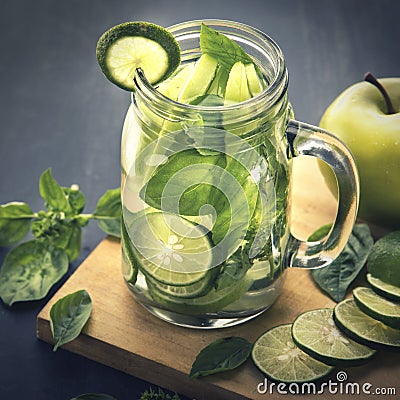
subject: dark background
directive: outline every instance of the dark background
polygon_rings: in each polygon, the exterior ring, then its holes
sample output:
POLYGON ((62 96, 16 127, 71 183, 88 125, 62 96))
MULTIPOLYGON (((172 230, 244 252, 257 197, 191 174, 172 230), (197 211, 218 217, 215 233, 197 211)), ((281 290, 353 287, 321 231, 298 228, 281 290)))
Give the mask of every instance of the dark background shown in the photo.
MULTIPOLYGON (((146 20, 165 26, 192 19, 213 18, 229 19, 247 23, 269 34, 279 43, 285 54, 290 76, 289 94, 298 120, 317 124, 325 108, 346 87, 362 79, 363 74, 369 69, 379 77, 400 76, 400 2, 396 0, 337 0, 221 1, 211 0, 162 1, 62 0, 58 1, 28 0, 1 0, 0 7, 0 204, 15 200, 28 202, 35 212, 44 205, 38 191, 38 176, 50 166, 55 177, 64 187, 77 182, 87 198, 86 212, 93 211, 99 196, 108 189, 119 186, 119 157, 120 135, 124 115, 129 104, 129 94, 110 84, 99 71, 95 55, 97 38, 110 26, 130 20, 146 20)), ((137 399, 149 384, 61 349, 53 354, 50 346, 37 340, 35 334, 37 314, 51 296, 105 235, 92 222, 84 230, 81 256, 70 267, 69 272, 44 300, 10 307, 0 304, 0 399, 67 400, 84 392, 106 392, 120 400, 137 399)), ((0 247, 0 263, 10 249, 0 247)))

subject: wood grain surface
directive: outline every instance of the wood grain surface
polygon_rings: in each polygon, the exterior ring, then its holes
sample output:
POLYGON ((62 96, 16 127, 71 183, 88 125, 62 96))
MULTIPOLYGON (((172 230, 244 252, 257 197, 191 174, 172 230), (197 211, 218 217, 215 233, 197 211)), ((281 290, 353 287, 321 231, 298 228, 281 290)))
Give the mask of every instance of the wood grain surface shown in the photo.
MULTIPOLYGON (((155 317, 135 302, 124 283, 120 269, 120 242, 107 237, 97 247, 41 311, 37 319, 37 336, 46 342, 53 343, 49 320, 49 312, 53 303, 62 296, 80 289, 86 289, 94 301, 92 314, 81 335, 63 348, 161 386, 196 399, 281 399, 295 397, 289 394, 279 394, 276 390, 267 394, 259 394, 256 387, 264 381, 264 377, 249 360, 237 370, 198 379, 188 379, 188 372, 198 352, 206 345, 218 338, 235 335, 245 337, 252 342, 268 328, 293 321, 298 314, 304 311, 322 307, 333 307, 335 303, 319 291, 311 279, 308 270, 288 269, 282 294, 271 308, 260 316, 247 323, 235 327, 213 330, 196 330, 174 326, 155 317)), ((323 180, 316 170, 314 160, 302 160, 295 166, 294 175, 292 216, 293 226, 299 236, 306 236, 318 226, 329 222, 334 218, 336 207, 335 201, 324 185, 323 180)), ((371 391, 378 387, 397 387, 400 374, 399 354, 381 352, 366 366, 338 369, 326 379, 337 383, 336 374, 343 370, 347 375, 347 382, 359 384, 360 389, 365 382, 372 385, 371 391)), ((331 394, 326 391, 320 398, 339 398, 340 394, 331 394)))

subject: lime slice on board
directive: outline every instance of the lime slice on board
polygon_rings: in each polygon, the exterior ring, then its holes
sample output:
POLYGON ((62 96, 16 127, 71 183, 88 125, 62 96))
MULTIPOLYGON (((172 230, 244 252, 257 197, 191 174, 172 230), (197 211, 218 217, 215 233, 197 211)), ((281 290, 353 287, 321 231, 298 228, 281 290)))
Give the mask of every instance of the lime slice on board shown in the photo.
POLYGON ((211 242, 201 227, 177 215, 158 212, 154 212, 142 216, 134 221, 129 230, 129 236, 135 248, 140 270, 146 275, 163 284, 177 286, 186 286, 204 279, 211 268, 212 262, 211 242))
POLYGON ((171 33, 161 26, 146 22, 127 22, 111 28, 107 31, 99 38, 96 49, 96 54, 99 65, 102 71, 109 80, 120 87, 126 90, 133 90, 133 79, 136 69, 141 67, 150 84, 155 84, 165 79, 173 73, 180 63, 180 48, 177 42, 171 33))
POLYGON ((325 364, 313 358, 296 346, 293 341, 291 332, 292 328, 292 323, 275 327, 267 331, 259 338, 255 341, 252 351, 252 358, 256 366, 267 376, 277 381, 290 383, 295 382, 300 383, 314 381, 326 375, 332 371, 334 367, 325 364))
POLYGON ((372 276, 394 286, 400 287, 400 261, 399 263, 400 255, 400 231, 394 231, 384 236, 375 242, 368 257, 367 264, 367 270, 372 276))
POLYGON ((373 290, 380 295, 388 299, 396 301, 400 301, 400 287, 399 287, 392 285, 372 276, 371 274, 367 274, 367 279, 368 283, 372 286, 373 290))
POLYGON ((362 311, 371 317, 378 320, 391 327, 396 329, 400 329, 400 303, 393 302, 382 297, 375 293, 372 289, 364 287, 358 287, 353 290, 353 294, 355 302, 362 311))
POLYGON ((400 350, 400 330, 394 329, 373 318, 372 318, 360 310, 353 299, 347 299, 335 305, 333 317, 336 324, 345 334, 354 340, 373 348, 377 349, 396 350, 400 350))
POLYGON ((375 351, 366 346, 354 341, 343 334, 336 326, 333 320, 333 309, 315 309, 317 310, 308 311, 299 315, 292 325, 292 336, 295 344, 302 350, 314 358, 328 365, 341 366, 346 366, 359 365, 367 362, 370 357, 375 354, 375 351))

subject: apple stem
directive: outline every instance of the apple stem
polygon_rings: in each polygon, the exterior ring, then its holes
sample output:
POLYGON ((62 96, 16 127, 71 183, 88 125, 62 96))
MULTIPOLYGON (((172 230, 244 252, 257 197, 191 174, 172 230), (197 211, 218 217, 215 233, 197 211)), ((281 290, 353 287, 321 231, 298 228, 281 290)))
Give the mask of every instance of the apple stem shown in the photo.
POLYGON ((390 114, 395 114, 396 112, 394 108, 390 98, 386 90, 373 74, 369 72, 367 72, 364 77, 364 80, 372 84, 376 87, 378 88, 385 100, 387 108, 387 113, 390 114))

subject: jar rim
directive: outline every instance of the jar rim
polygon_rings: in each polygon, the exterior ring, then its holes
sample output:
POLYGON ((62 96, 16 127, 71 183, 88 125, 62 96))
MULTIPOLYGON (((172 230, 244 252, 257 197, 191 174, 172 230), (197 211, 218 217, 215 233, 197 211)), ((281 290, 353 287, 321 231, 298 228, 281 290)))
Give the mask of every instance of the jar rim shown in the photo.
MULTIPOLYGON (((180 35, 185 35, 184 30, 188 28, 197 28, 196 31, 192 31, 193 34, 199 34, 202 22, 211 25, 235 29, 239 32, 246 34, 259 41, 258 48, 263 44, 274 51, 274 72, 271 81, 261 93, 245 101, 228 105, 216 106, 207 106, 187 104, 176 101, 162 94, 154 87, 150 84, 142 70, 139 68, 135 71, 134 82, 136 88, 140 88, 146 97, 151 98, 155 101, 160 101, 168 104, 183 111, 201 112, 230 111, 241 110, 245 107, 253 107, 262 103, 274 105, 277 97, 281 97, 282 85, 284 91, 288 85, 288 76, 283 53, 277 43, 268 35, 262 31, 249 25, 239 22, 222 19, 198 19, 177 23, 166 28, 175 36, 179 35, 179 31, 183 31, 180 35)), ((134 96, 132 92, 132 101, 134 96)), ((272 54, 268 53, 269 57, 272 54)))

